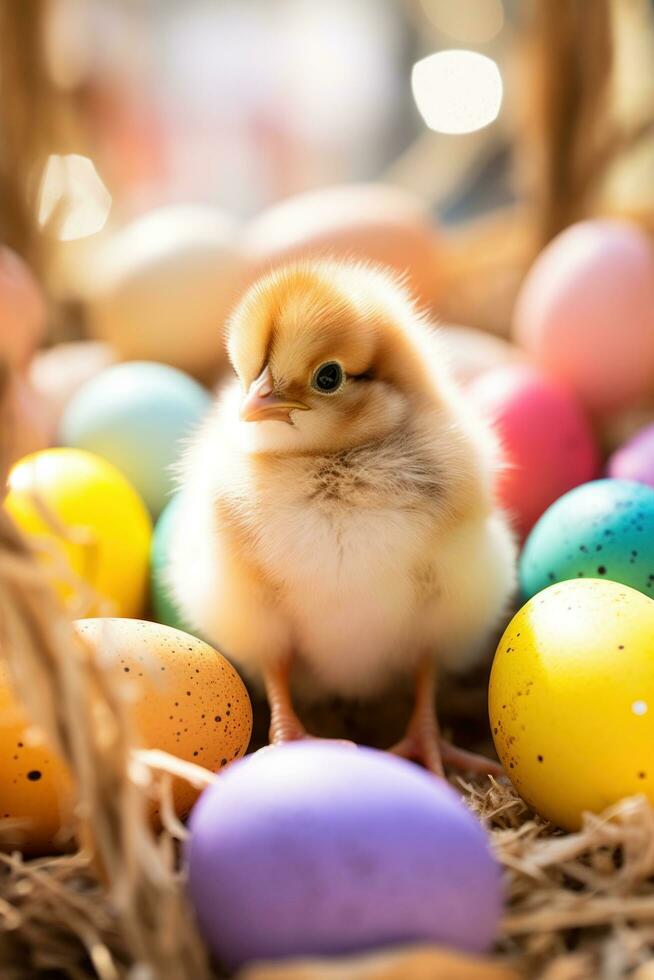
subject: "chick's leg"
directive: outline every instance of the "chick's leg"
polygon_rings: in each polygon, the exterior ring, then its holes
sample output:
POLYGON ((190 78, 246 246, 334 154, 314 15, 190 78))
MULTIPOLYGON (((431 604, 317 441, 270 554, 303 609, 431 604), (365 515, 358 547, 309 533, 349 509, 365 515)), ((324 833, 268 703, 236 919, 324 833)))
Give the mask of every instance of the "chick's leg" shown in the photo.
POLYGON ((295 711, 292 701, 290 690, 290 680, 291 658, 288 657, 264 668, 263 675, 264 684, 271 715, 269 735, 271 745, 285 742, 299 740, 306 737, 306 731, 295 711))
POLYGON ((423 657, 419 662, 415 679, 415 697, 414 708, 404 736, 390 751, 394 754, 420 763, 436 775, 444 777, 444 772, 440 748, 440 732, 435 707, 436 683, 436 667, 432 657, 423 657))
POLYGON ((466 771, 487 774, 502 775, 502 768, 498 764, 482 756, 457 748, 442 738, 437 718, 435 705, 436 693, 436 665, 432 656, 425 656, 419 661, 415 682, 415 700, 414 709, 404 738, 391 749, 393 753, 422 764, 430 771, 439 776, 444 776, 444 764, 466 771))

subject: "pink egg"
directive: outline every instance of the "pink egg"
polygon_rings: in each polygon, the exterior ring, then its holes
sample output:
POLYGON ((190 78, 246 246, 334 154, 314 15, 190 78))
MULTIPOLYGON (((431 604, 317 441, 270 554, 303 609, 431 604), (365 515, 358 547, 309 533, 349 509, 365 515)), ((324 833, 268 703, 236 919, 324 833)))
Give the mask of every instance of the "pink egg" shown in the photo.
POLYGON ((109 344, 99 341, 85 340, 60 344, 38 352, 30 364, 27 376, 30 384, 46 408, 51 431, 54 437, 62 414, 71 399, 82 386, 117 361, 117 355, 109 344))
POLYGON ((21 369, 25 368, 42 339, 44 334, 46 309, 43 295, 35 278, 28 266, 14 251, 4 246, 0 246, 0 357, 7 358, 12 365, 21 369))
POLYGON ((575 224, 556 237, 538 257, 524 280, 514 311, 514 336, 544 368, 567 384, 592 411, 603 411, 626 405, 654 384, 654 250, 648 236, 635 225, 613 220, 595 220, 575 224))
POLYGON ((524 537, 550 504, 570 489, 593 478, 597 474, 599 463, 598 453, 591 429, 574 396, 557 382, 533 367, 526 365, 509 365, 492 370, 472 382, 467 390, 484 417, 494 422, 503 447, 505 466, 499 477, 497 491, 500 503, 512 515, 515 529, 524 537))
MULTIPOLYGON (((6 469, 25 456, 48 447, 51 443, 51 433, 46 408, 37 394, 18 372, 13 372, 9 380, 8 388, 4 396, 7 400, 5 404, 7 431, 7 436, 4 447, 5 454, 0 463, 6 469)), ((2 487, 0 495, 5 491, 2 487)))

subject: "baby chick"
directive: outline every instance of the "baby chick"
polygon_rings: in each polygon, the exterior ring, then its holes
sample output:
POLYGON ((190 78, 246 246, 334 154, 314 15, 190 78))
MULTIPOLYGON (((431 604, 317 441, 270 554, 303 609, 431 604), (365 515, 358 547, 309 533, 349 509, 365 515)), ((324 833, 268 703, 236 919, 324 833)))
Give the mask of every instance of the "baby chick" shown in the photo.
POLYGON ((439 342, 402 287, 380 269, 319 260, 295 264, 269 274, 249 290, 230 319, 227 350, 239 380, 227 385, 186 457, 172 542, 168 588, 190 625, 210 639, 253 680, 263 680, 271 710, 271 742, 300 738, 306 735, 293 707, 289 684, 301 696, 373 697, 409 671, 415 675, 415 709, 405 738, 393 749, 442 775, 444 762, 490 771, 489 764, 442 742, 435 714, 436 666, 462 670, 476 660, 501 616, 514 587, 515 547, 505 518, 494 506, 492 488, 497 456, 491 432, 472 413, 448 376, 439 342))

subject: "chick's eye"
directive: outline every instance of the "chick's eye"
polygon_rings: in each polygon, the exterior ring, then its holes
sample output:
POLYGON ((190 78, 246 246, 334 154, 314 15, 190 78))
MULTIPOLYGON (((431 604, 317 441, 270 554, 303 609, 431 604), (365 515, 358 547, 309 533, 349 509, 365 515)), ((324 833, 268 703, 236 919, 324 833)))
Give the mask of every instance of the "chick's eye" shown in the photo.
POLYGON ((327 394, 335 392, 342 386, 344 375, 341 365, 336 362, 327 362, 316 369, 313 376, 311 384, 316 391, 327 394))

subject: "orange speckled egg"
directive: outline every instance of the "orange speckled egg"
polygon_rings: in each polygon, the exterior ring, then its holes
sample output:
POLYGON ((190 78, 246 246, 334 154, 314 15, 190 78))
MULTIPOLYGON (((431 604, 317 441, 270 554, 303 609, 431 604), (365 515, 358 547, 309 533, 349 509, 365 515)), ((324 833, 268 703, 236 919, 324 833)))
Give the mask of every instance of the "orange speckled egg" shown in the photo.
POLYGON ((0 821, 0 847, 19 848, 28 853, 38 853, 56 848, 61 829, 70 822, 73 800, 72 782, 64 764, 51 749, 40 741, 37 730, 31 727, 24 712, 17 703, 6 665, 0 660, 0 821))
POLYGON ((297 195, 270 207, 253 220, 244 231, 242 245, 250 270, 250 279, 271 268, 296 258, 329 256, 366 260, 385 266, 405 277, 416 298, 427 307, 437 304, 441 290, 440 250, 437 236, 432 227, 427 202, 400 188, 387 185, 362 183, 329 187, 297 195))
MULTIPOLYGON (((108 618, 77 620, 76 627, 81 637, 86 640, 101 661, 115 662, 123 672, 125 682, 133 688, 134 720, 144 748, 162 750, 216 772, 246 752, 252 731, 252 710, 248 693, 239 675, 224 657, 203 641, 174 628, 139 620, 108 618)), ((198 792, 186 782, 176 779, 174 787, 175 808, 179 816, 187 814, 198 792)))
MULTIPOLYGON (((131 698, 134 724, 141 747, 166 751, 183 760, 217 771, 247 751, 252 727, 252 712, 248 693, 238 674, 225 658, 207 644, 184 632, 140 620, 100 618, 76 621, 75 628, 101 663, 117 670, 123 679, 125 695, 131 698)), ((68 769, 49 746, 43 744, 18 703, 10 683, 7 668, 0 659, 0 847, 17 847, 30 854, 54 851, 69 837, 74 818, 74 788, 68 769)), ((199 792, 179 778, 173 783, 174 806, 179 817, 185 816, 199 792)), ((157 806, 152 804, 153 819, 158 819, 157 806)))

